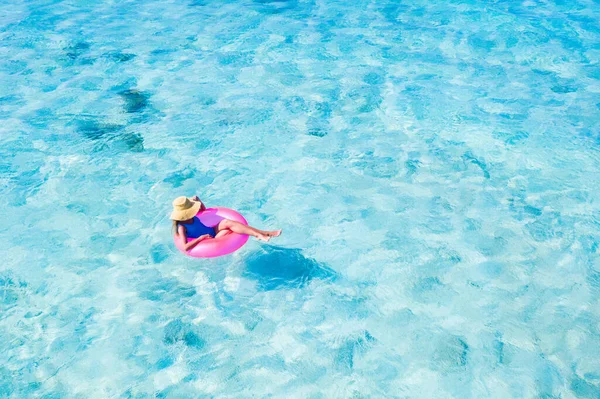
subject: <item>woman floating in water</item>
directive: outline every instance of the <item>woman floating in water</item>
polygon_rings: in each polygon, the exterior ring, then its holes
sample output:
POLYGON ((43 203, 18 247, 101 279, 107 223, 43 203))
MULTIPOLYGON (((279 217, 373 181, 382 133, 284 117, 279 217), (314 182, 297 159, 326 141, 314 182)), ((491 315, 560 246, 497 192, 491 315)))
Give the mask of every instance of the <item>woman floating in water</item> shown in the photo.
POLYGON ((240 234, 249 235, 263 241, 269 241, 271 237, 276 237, 280 235, 282 230, 264 231, 243 224, 239 222, 227 219, 221 220, 216 226, 212 227, 206 226, 195 216, 198 212, 207 209, 197 196, 190 198, 183 196, 176 198, 173 202, 173 211, 170 217, 173 221, 173 227, 175 231, 177 240, 181 240, 181 244, 186 252, 202 241, 222 237, 232 232, 240 234), (194 238, 188 242, 188 238, 194 238))

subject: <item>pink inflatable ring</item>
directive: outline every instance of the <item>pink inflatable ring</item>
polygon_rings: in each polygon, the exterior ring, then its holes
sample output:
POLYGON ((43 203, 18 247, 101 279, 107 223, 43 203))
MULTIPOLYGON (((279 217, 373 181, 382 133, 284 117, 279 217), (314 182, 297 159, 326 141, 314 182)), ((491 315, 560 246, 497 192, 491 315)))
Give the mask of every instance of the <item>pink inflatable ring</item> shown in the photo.
MULTIPOLYGON (((234 252, 243 246, 248 241, 248 235, 243 235, 232 232, 222 237, 210 239, 202 241, 188 251, 184 251, 181 241, 175 234, 174 239, 176 247, 187 255, 192 257, 203 258, 211 258, 226 255, 234 252)), ((209 227, 213 227, 219 224, 222 220, 227 219, 245 224, 248 224, 244 217, 234 210, 222 207, 217 207, 198 212, 195 217, 199 218, 202 223, 209 227)), ((193 238, 188 238, 188 242, 193 240, 193 238)))

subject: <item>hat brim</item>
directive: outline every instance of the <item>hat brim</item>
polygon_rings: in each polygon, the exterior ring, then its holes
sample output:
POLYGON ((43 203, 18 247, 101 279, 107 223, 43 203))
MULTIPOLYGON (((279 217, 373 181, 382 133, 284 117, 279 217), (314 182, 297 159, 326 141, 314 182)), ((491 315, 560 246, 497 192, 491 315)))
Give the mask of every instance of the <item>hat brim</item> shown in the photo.
POLYGON ((197 214, 201 207, 201 202, 193 201, 193 206, 188 209, 184 210, 175 210, 171 213, 170 218, 172 220, 178 221, 182 221, 187 220, 192 218, 197 214))

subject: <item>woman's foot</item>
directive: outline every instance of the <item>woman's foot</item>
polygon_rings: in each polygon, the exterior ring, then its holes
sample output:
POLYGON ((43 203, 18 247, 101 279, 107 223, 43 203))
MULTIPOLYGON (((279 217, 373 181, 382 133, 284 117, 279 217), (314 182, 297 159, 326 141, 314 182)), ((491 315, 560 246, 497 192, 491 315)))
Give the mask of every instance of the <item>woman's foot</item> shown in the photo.
POLYGON ((282 230, 280 228, 279 230, 267 231, 262 231, 255 237, 259 240, 267 242, 273 237, 277 237, 281 234, 282 230))
POLYGON ((271 236, 263 234, 258 234, 256 237, 257 239, 261 241, 268 242, 270 240, 271 236))

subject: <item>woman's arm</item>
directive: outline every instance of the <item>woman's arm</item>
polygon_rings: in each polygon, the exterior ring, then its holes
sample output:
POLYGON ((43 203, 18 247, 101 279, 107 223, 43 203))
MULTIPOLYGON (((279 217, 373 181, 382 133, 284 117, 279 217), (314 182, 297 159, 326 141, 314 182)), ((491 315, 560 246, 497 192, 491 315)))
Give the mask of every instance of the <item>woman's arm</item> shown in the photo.
POLYGON ((201 204, 200 212, 201 211, 207 210, 206 209, 206 208, 204 204, 199 198, 196 194, 195 196, 191 198, 194 201, 200 202, 201 204))
POLYGON ((203 241, 212 237, 208 234, 203 235, 191 241, 187 242, 187 237, 186 230, 182 225, 178 225, 178 236, 181 241, 182 246, 183 244, 184 251, 187 251, 196 246, 199 242, 203 241))

